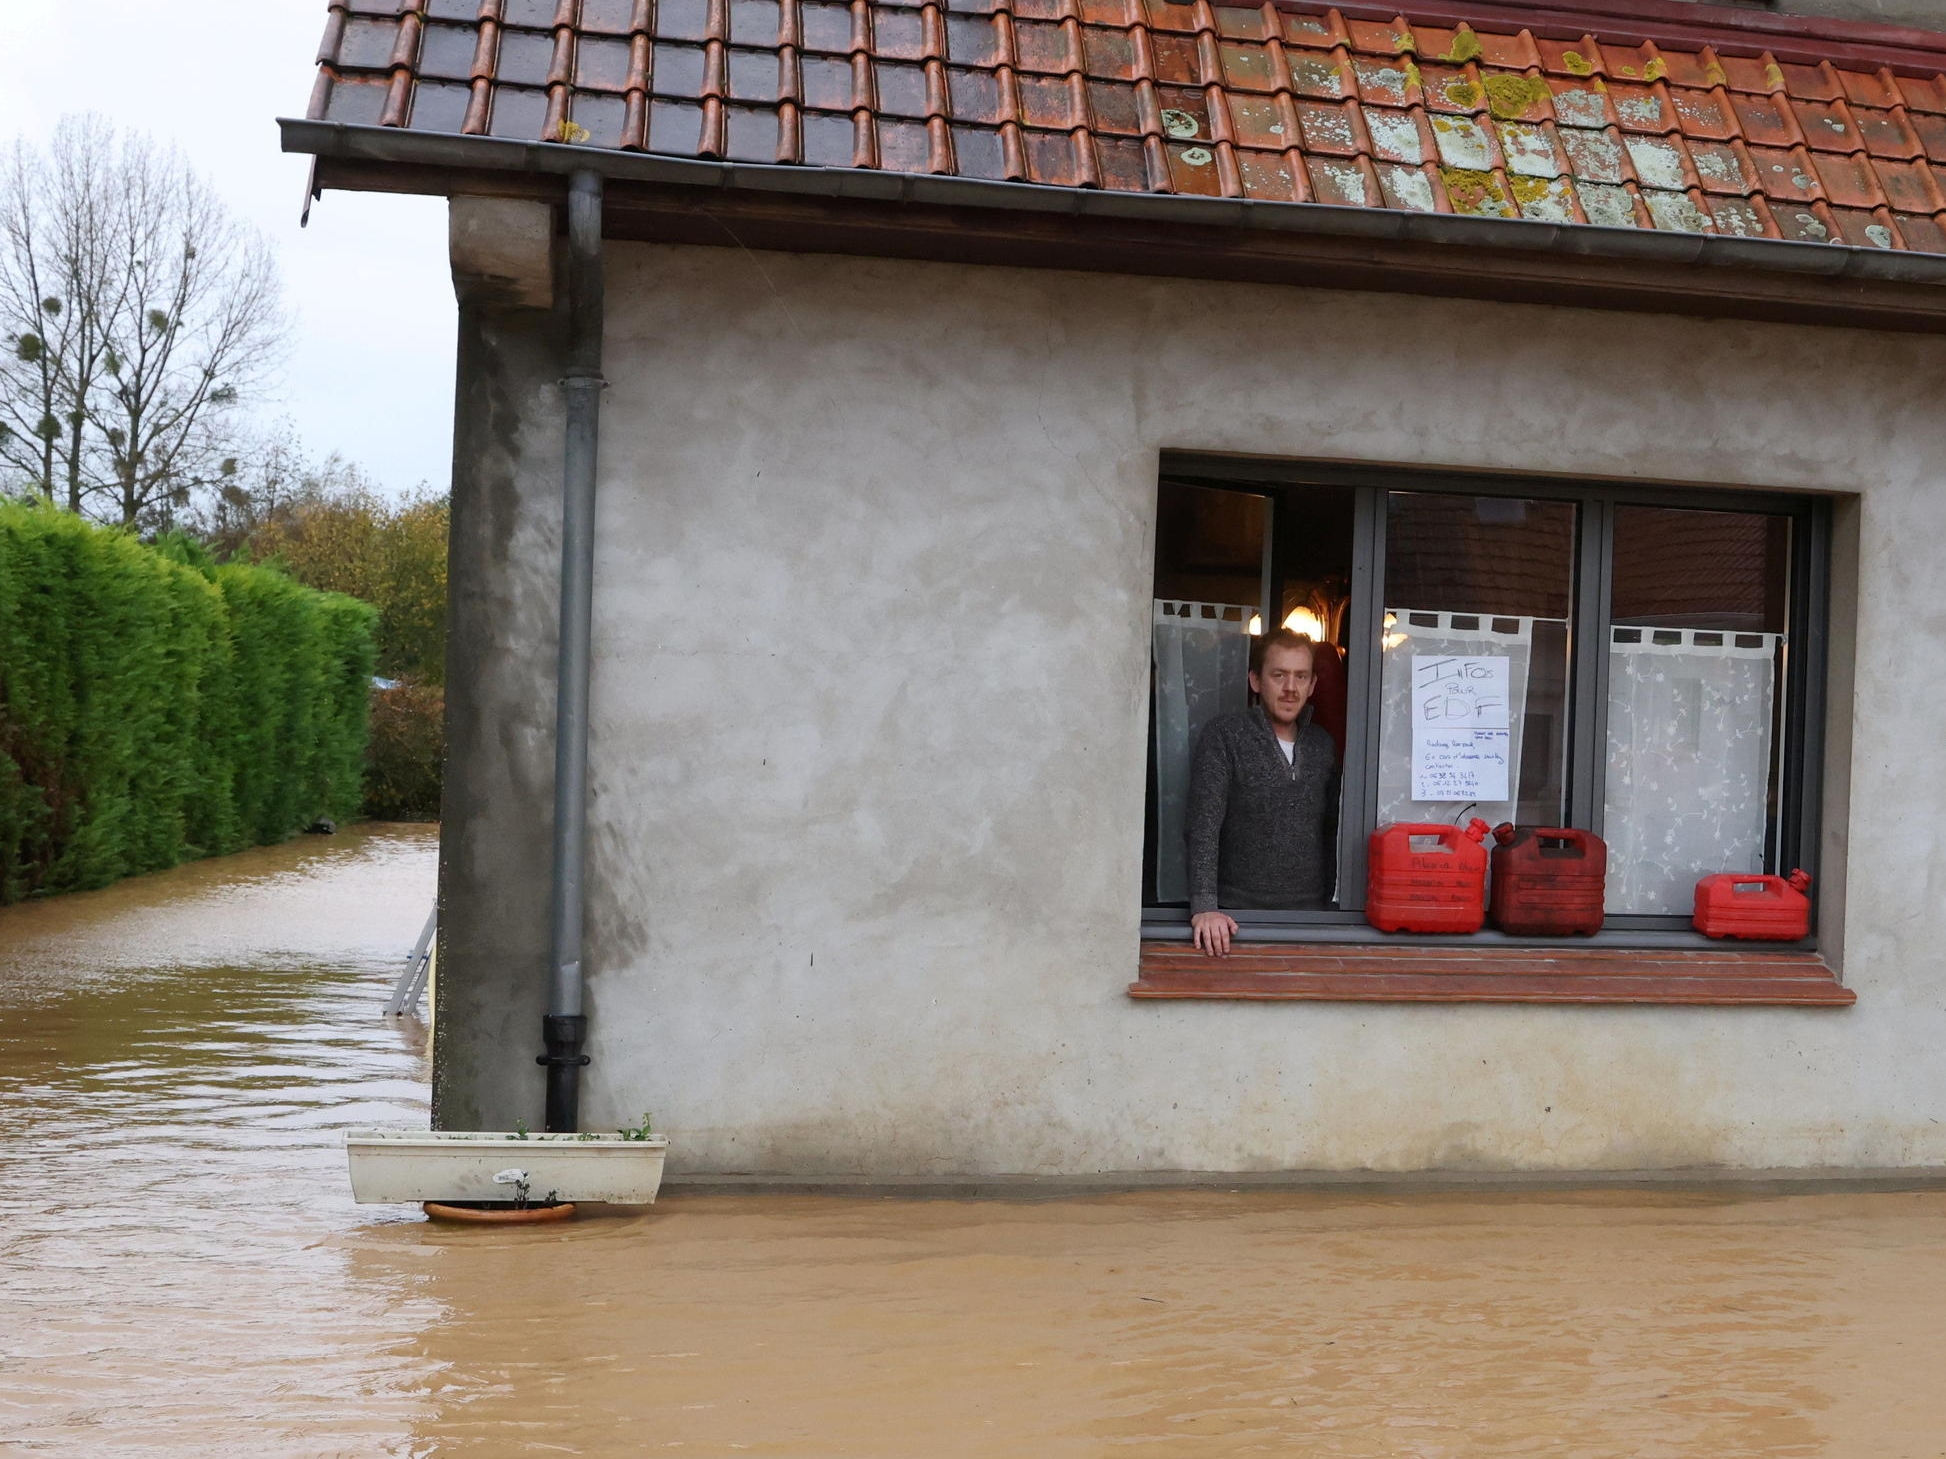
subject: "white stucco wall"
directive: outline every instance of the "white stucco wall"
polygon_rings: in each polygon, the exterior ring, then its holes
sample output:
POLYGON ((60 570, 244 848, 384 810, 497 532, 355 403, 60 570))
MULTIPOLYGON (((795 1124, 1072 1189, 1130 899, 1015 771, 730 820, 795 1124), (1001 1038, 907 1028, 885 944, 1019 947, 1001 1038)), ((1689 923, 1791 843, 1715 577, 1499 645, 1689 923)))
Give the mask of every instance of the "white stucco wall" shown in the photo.
POLYGON ((1896 1166, 1946 1163, 1946 866, 1932 853, 1946 790, 1946 616, 1938 551, 1946 524, 1946 340, 1373 295, 620 244, 611 253, 597 583, 588 1127, 655 1112, 678 1172, 931 1174, 1330 1169, 1896 1166), (1132 1002, 1143 820, 1146 665, 1158 452, 1169 447, 1857 493, 1856 734, 1835 736, 1833 845, 1845 975, 1860 999, 1852 1011, 1132 1002))

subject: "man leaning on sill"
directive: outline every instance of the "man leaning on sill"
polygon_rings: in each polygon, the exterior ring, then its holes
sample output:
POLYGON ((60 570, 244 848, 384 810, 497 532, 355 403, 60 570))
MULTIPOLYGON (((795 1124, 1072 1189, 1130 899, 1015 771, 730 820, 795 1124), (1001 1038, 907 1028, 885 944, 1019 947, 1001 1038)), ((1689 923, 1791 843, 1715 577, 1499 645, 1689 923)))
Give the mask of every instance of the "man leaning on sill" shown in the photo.
POLYGON ((1312 722, 1311 696, 1316 682, 1317 646, 1309 637, 1281 628, 1253 643, 1255 663, 1247 678, 1257 704, 1210 720, 1199 738, 1191 769, 1186 832, 1193 943, 1207 955, 1228 955, 1239 926, 1226 909, 1298 910, 1324 907, 1332 885, 1330 822, 1335 818, 1338 773, 1336 747, 1330 733, 1312 722))

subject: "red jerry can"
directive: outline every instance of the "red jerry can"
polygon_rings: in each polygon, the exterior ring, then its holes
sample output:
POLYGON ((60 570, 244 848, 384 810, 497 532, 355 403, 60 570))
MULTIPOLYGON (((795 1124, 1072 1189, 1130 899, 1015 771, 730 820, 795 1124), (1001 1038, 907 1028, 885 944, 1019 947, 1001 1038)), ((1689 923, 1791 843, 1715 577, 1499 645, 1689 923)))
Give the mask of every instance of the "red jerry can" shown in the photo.
POLYGON ((1489 912, 1494 926, 1507 934, 1547 936, 1592 935, 1603 926, 1606 866, 1606 843, 1588 831, 1566 828, 1521 828, 1504 823, 1492 832, 1496 843, 1491 853, 1491 889, 1489 912))
POLYGON ((1799 868, 1787 878, 1769 875, 1723 873, 1703 876, 1696 886, 1693 925, 1706 936, 1764 940, 1797 940, 1809 936, 1811 904, 1806 894, 1812 878, 1799 868))
POLYGON ((1399 823, 1377 829, 1369 839, 1366 917, 1369 924, 1386 932, 1471 933, 1483 927, 1487 854, 1482 844, 1489 828, 1485 821, 1474 817, 1465 829, 1445 824, 1399 823))

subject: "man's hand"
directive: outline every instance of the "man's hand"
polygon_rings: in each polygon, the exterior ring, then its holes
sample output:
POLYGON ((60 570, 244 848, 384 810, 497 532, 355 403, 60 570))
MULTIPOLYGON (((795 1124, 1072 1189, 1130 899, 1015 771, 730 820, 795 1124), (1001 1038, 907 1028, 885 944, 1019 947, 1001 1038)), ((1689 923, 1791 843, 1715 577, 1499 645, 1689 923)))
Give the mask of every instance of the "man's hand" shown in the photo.
POLYGON ((1221 911, 1212 911, 1193 915, 1191 920, 1193 944, 1201 951, 1211 956, 1226 956, 1230 952, 1232 940, 1238 929, 1237 921, 1221 911))

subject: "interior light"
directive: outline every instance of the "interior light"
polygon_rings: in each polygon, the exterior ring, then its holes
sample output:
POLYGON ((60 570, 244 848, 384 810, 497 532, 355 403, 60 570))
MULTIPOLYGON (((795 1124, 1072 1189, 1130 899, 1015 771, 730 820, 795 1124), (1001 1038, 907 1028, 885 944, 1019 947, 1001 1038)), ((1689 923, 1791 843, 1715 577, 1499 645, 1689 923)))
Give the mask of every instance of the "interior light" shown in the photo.
POLYGON ((1299 607, 1291 611, 1284 621, 1283 628, 1308 637, 1315 641, 1322 642, 1326 637, 1323 624, 1319 616, 1309 608, 1299 607))
POLYGON ((1260 636, 1263 631, 1262 619, 1261 614, 1253 614, 1249 621, 1247 632, 1253 636, 1260 636))

